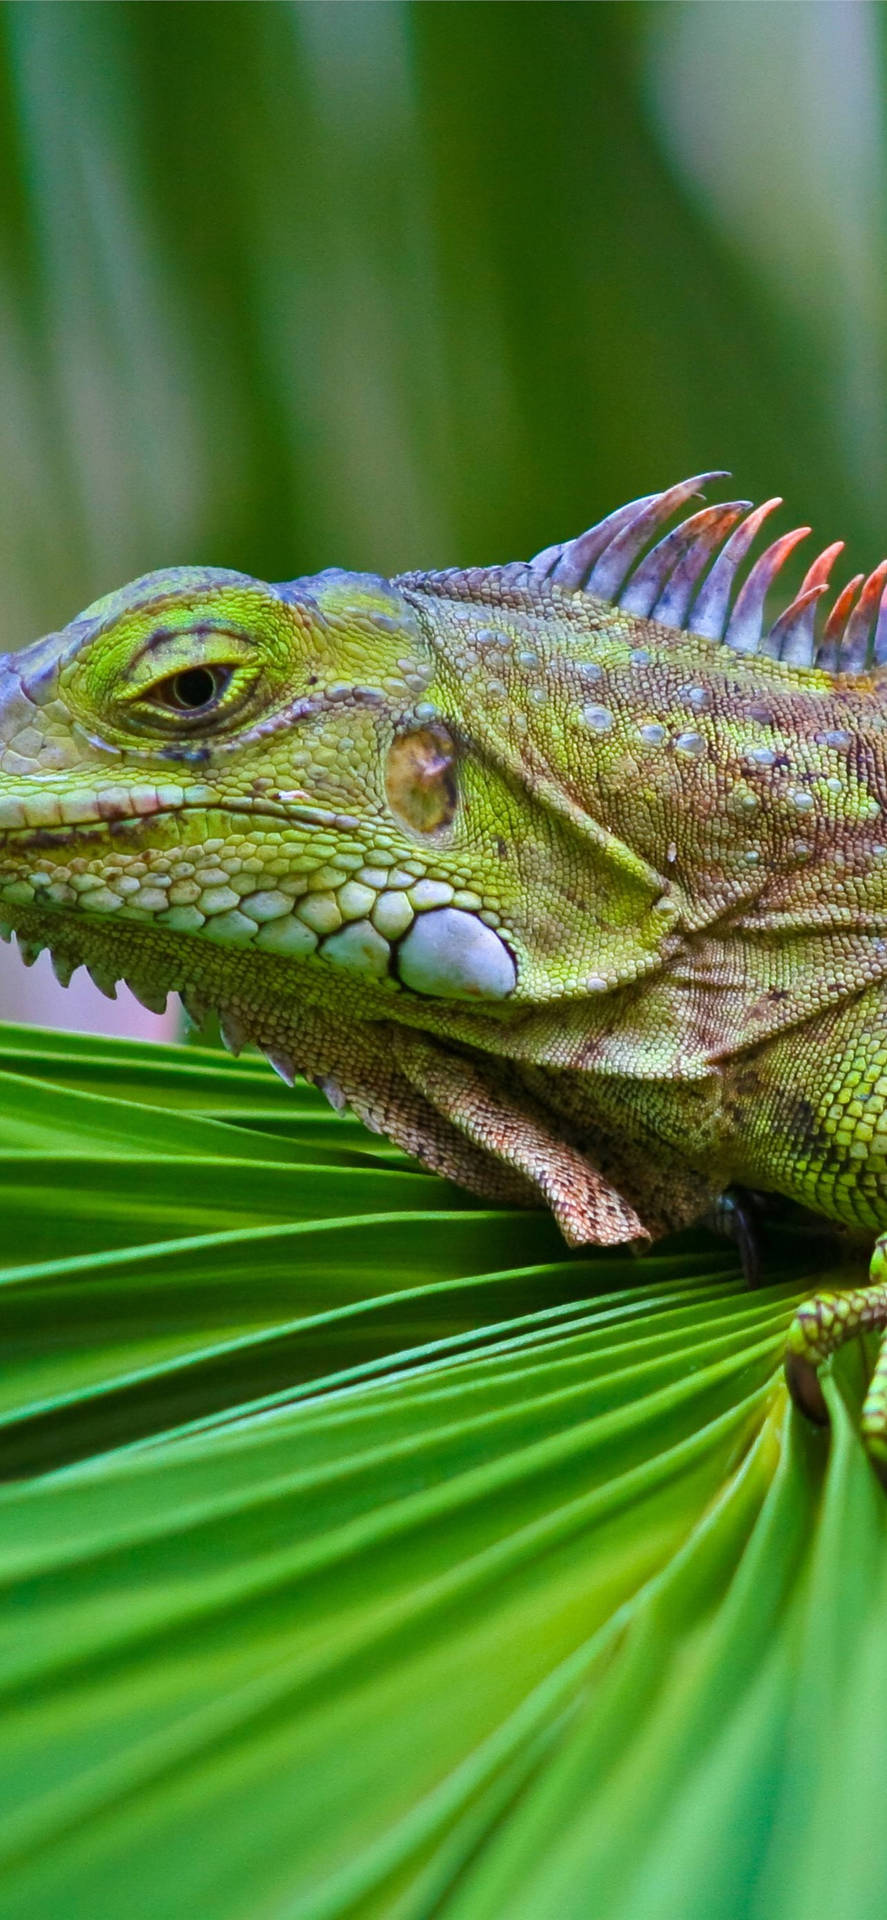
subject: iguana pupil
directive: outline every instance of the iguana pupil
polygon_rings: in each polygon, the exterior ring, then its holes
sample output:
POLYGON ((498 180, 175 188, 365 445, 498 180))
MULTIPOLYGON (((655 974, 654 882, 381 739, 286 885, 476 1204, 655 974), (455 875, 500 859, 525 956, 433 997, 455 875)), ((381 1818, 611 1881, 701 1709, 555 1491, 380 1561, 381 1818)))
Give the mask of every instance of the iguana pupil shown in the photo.
POLYGON ((183 712, 197 712, 209 706, 222 691, 230 678, 230 671, 219 667, 197 666, 182 671, 159 683, 154 690, 155 696, 165 704, 183 712))

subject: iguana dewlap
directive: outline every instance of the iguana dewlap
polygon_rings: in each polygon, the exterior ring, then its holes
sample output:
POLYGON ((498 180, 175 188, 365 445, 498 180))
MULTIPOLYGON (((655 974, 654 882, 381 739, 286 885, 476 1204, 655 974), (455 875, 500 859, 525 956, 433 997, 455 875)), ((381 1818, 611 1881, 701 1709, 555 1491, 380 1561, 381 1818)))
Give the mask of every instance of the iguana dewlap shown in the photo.
MULTIPOLYGON (((0 667, 0 914, 28 964, 46 946, 63 982, 81 962, 109 994, 121 977, 153 1009, 175 990, 193 1014, 216 1008, 230 1044, 255 1041, 287 1080, 302 1072, 426 1164, 501 1203, 548 1203, 571 1242, 643 1241, 696 1218, 732 1183, 777 1192, 877 1236, 887 1221, 887 563, 844 588, 824 620, 818 610, 839 545, 815 560, 791 604, 771 624, 763 609, 778 570, 807 529, 786 534, 751 563, 750 544, 776 502, 707 506, 664 531, 710 474, 629 504, 580 537, 521 564, 385 579, 335 570, 276 586, 224 570, 183 568, 147 575, 0 667)), ((887 1325, 886 1246, 877 1240, 871 1288, 812 1302, 789 1337, 791 1384, 808 1411, 823 1414, 814 1366, 859 1325, 887 1325)), ((863 1414, 872 1457, 887 1468, 887 1342, 863 1414)))

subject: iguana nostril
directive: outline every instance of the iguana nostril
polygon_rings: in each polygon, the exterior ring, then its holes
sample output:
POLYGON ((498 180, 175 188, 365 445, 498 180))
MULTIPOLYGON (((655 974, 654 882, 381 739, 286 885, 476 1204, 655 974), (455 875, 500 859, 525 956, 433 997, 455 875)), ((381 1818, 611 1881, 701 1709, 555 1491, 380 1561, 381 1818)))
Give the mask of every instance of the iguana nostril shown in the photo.
POLYGON ((517 979, 516 964, 501 938, 474 915, 451 907, 421 913, 399 945, 397 960, 401 982, 419 993, 447 998, 506 998, 514 989, 517 979))

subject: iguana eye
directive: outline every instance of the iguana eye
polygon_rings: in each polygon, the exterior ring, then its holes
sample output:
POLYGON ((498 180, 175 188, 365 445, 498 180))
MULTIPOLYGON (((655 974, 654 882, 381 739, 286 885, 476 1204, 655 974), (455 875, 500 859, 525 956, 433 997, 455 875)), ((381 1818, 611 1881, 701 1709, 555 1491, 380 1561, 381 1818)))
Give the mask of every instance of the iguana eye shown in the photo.
POLYGON ((224 693, 232 678, 232 668, 225 666, 198 665, 183 670, 156 683, 149 691, 149 697, 156 703, 185 714, 198 714, 207 710, 224 693))
MULTIPOLYGON (((156 733, 161 731, 173 739, 210 732, 222 734, 238 723, 261 677, 261 664, 254 659, 194 658, 193 654, 189 662, 176 666, 169 660, 172 671, 158 673, 156 678, 136 681, 122 688, 117 696, 127 724, 156 733)), ((155 674, 161 662, 151 659, 155 674)))

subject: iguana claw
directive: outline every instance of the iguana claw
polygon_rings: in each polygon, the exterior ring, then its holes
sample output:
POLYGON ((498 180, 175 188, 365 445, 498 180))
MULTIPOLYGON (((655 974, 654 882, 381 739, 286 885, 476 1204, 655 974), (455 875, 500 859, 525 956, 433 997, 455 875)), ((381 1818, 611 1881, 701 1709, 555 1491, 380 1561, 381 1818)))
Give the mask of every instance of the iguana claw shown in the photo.
POLYGON ((750 1289, 760 1288, 763 1281, 761 1254, 756 1218, 761 1209, 761 1197, 739 1187, 730 1187, 718 1196, 708 1214, 707 1221, 713 1231, 732 1242, 738 1250, 744 1279, 750 1289))

